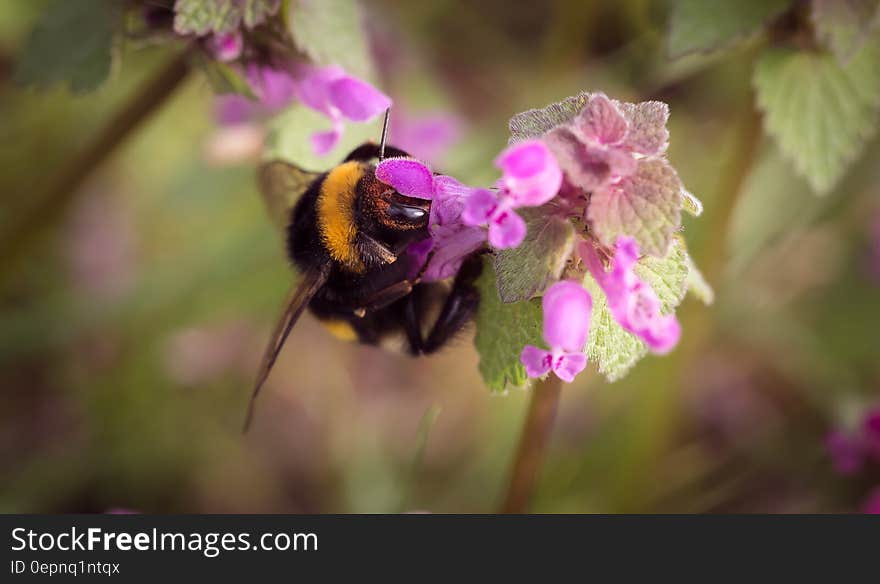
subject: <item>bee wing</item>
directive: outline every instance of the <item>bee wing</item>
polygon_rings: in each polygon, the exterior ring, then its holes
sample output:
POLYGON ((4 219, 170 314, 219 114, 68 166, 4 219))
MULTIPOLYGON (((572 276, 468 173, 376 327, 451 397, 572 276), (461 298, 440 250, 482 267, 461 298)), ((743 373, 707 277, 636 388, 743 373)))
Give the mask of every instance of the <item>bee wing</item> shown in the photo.
POLYGON ((293 164, 280 160, 274 160, 262 164, 258 171, 258 179, 260 191, 270 216, 279 229, 285 229, 290 219, 290 210, 298 200, 322 173, 307 171, 293 164))
POLYGON ((289 334, 311 299, 319 289, 327 280, 328 270, 313 270, 305 273, 300 283, 292 288, 285 303, 285 309, 272 334, 263 356, 262 361, 250 400, 244 424, 245 433, 250 425, 254 411, 255 402, 262 387, 268 377, 277 358, 289 334))

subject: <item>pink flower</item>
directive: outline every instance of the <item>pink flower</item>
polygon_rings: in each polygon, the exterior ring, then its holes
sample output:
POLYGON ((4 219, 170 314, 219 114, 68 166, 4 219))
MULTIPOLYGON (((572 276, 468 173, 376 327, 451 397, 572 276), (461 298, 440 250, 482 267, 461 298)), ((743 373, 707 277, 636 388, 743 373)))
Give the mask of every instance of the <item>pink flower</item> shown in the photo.
POLYGON ((300 64, 294 68, 295 81, 293 85, 293 93, 303 105, 323 114, 332 121, 332 130, 316 133, 311 137, 313 148, 317 154, 324 155, 334 148, 342 134, 345 120, 356 122, 366 122, 381 114, 391 106, 391 99, 366 82, 349 75, 339 66, 316 67, 311 65, 300 64))
POLYGON ((342 135, 345 121, 364 122, 372 120, 391 106, 391 99, 367 83, 348 74, 339 66, 318 67, 302 63, 292 65, 288 68, 252 65, 247 68, 246 76, 251 87, 258 98, 260 106, 269 113, 274 113, 289 106, 296 99, 305 106, 326 116, 332 123, 331 130, 314 133, 311 138, 313 148, 318 155, 325 155, 335 147, 342 135))
POLYGON ((503 172, 497 193, 487 189, 477 189, 468 197, 462 216, 465 224, 475 226, 488 225, 488 240, 495 249, 504 249, 518 246, 526 235, 525 221, 513 210, 518 207, 539 206, 551 200, 558 192, 562 183, 562 172, 552 154, 540 140, 529 140, 509 146, 494 162, 503 172))
POLYGON ((653 353, 663 354, 669 352, 678 342, 681 332, 679 323, 674 315, 662 315, 660 301, 655 291, 635 274, 634 267, 639 257, 639 246, 632 237, 618 237, 610 271, 606 272, 601 260, 592 244, 582 241, 579 250, 582 258, 607 298, 609 309, 617 322, 626 330, 640 337, 653 353))
POLYGON ((413 263, 416 274, 426 261, 430 261, 422 276, 423 281, 443 280, 455 275, 466 257, 484 245, 486 237, 483 230, 463 224, 461 217, 466 201, 473 189, 462 184, 450 176, 434 175, 426 165, 418 160, 406 158, 389 158, 378 164, 376 171, 376 177, 404 195, 432 200, 429 222, 430 238, 413 244, 409 247, 408 252, 414 259, 413 263))
POLYGON ((862 468, 864 464, 864 451, 861 442, 849 433, 842 430, 837 429, 832 431, 827 435, 825 443, 835 471, 842 475, 853 475, 859 472, 862 468))
POLYGON ((543 338, 552 349, 546 350, 530 345, 523 348, 520 359, 526 370, 527 375, 532 378, 541 377, 552 371, 562 380, 570 383, 586 367, 587 357, 584 351, 589 331, 592 309, 592 299, 589 293, 577 283, 572 281, 560 281, 549 288, 542 298, 544 316, 543 338))
POLYGON ((634 174, 641 158, 658 156, 666 150, 669 136, 665 126, 668 115, 668 106, 659 102, 646 102, 638 104, 625 104, 613 101, 603 94, 599 93, 591 96, 586 106, 572 121, 551 131, 546 138, 548 145, 573 183, 589 192, 598 191, 634 174))
POLYGON ((869 459, 880 462, 880 407, 876 406, 865 412, 861 419, 860 425, 854 430, 836 428, 829 433, 826 438, 826 448, 832 460, 832 464, 836 472, 845 475, 850 475, 858 473, 869 459))
POLYGON ((207 44, 208 48, 217 60, 223 62, 230 62, 236 60, 241 56, 243 49, 243 36, 238 29, 228 33, 211 35, 207 40, 207 44))

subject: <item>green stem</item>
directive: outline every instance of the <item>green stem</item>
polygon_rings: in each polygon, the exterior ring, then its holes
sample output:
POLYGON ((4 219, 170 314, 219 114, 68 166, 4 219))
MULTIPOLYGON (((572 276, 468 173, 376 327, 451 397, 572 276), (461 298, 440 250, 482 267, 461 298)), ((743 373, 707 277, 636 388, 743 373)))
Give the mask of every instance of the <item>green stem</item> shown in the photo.
POLYGON ((60 169, 43 193, 34 198, 38 202, 26 210, 20 220, 0 235, 0 247, 6 260, 0 268, 0 276, 4 275, 17 259, 39 235, 68 209, 85 181, 133 131, 153 113, 159 109, 186 78, 189 71, 187 52, 172 59, 153 77, 147 81, 130 102, 125 105, 101 130, 94 139, 60 169))
POLYGON ((533 390, 521 437, 512 468, 506 496, 500 510, 503 513, 527 513, 536 486, 539 472, 543 463, 547 445, 555 418, 561 394, 561 381, 551 374, 547 379, 536 384, 533 390))

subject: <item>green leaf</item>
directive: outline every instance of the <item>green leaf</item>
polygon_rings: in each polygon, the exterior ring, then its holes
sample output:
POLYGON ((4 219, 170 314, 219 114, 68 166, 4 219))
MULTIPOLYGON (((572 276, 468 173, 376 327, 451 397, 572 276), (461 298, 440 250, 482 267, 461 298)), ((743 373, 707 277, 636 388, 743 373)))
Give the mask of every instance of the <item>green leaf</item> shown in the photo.
POLYGON ((211 33, 228 33, 239 27, 242 20, 242 6, 235 0, 176 0, 175 7, 174 31, 182 35, 193 34, 201 36, 211 33))
POLYGON ((687 290, 688 264, 688 257, 682 241, 678 238, 674 238, 665 257, 661 258, 650 256, 643 256, 634 267, 635 274, 651 286, 661 302, 661 312, 665 314, 671 313, 682 301, 687 290))
POLYGON ((872 30, 876 30, 880 24, 880 0, 813 0, 811 4, 811 17, 817 38, 827 46, 841 63, 845 63, 860 50, 869 37, 872 30))
POLYGON ((227 64, 210 59, 198 53, 195 60, 197 65, 204 73, 214 93, 219 95, 228 94, 237 94, 246 96, 256 100, 256 97, 251 87, 245 78, 235 69, 227 64))
POLYGON ((870 42, 847 65, 840 65, 832 55, 815 52, 801 52, 785 49, 769 49, 762 54, 756 66, 753 79, 759 107, 765 112, 764 122, 767 132, 775 138, 781 149, 817 193, 826 193, 835 185, 858 155, 867 141, 876 132, 878 107, 880 103, 880 42, 870 42))
POLYGON ((548 205, 540 207, 522 209, 520 213, 527 225, 527 233, 525 239, 518 247, 500 251, 496 255, 494 263, 495 270, 498 275, 498 291, 503 302, 507 303, 530 299, 537 293, 541 292, 553 281, 558 279, 574 246, 574 229, 569 221, 555 213, 556 207, 548 205))
POLYGON ((532 138, 539 137, 554 128, 571 120, 586 106, 592 94, 587 92, 583 92, 579 94, 551 104, 543 108, 528 110, 514 115, 509 121, 508 125, 511 136, 508 142, 513 143, 532 138))
POLYGON ((57 83, 67 83, 73 92, 80 93, 96 89, 110 74, 113 57, 113 28, 119 16, 118 7, 113 0, 81 0, 51 3, 42 17, 38 22, 21 52, 15 74, 16 81, 23 85, 41 88, 47 88, 57 83))
POLYGON ((715 294, 713 289, 707 281, 702 273, 698 268, 689 254, 686 254, 687 270, 687 292, 691 294, 706 305, 710 305, 714 303, 715 294))
POLYGON ((250 29, 264 22, 271 16, 277 12, 281 4, 281 0, 246 0, 242 9, 243 15, 243 20, 245 27, 250 29))
POLYGON ((518 387, 526 385, 528 380, 525 370, 520 361, 520 355, 525 345, 543 346, 541 327, 542 323, 542 306, 538 299, 504 304, 499 296, 496 276, 491 262, 488 258, 484 263, 483 272, 477 283, 480 294, 480 304, 476 319, 476 331, 475 344, 480 357, 479 369, 486 384, 493 391, 502 391, 511 386, 518 387))
POLYGON ((792 4, 792 0, 677 0, 672 10, 669 25, 668 52, 671 57, 677 57, 696 52, 707 52, 727 47, 736 41, 756 32, 788 8, 792 4))
POLYGON ((592 276, 586 275, 584 285, 593 297, 593 309, 587 351, 589 361, 596 364, 599 372, 610 382, 621 379, 647 352, 647 347, 640 339, 623 329, 613 317, 608 307, 606 297, 592 276))
POLYGON ((682 192, 681 183, 674 169, 663 159, 647 159, 640 161, 635 175, 624 179, 619 188, 598 191, 592 194, 587 211, 587 215, 594 233, 605 246, 612 247, 620 235, 629 235, 636 239, 642 252, 661 257, 665 255, 673 235, 681 224, 682 192))
POLYGON ((360 5, 354 0, 292 0, 288 18, 295 46, 313 61, 321 65, 340 65, 349 73, 369 80, 373 75, 366 38, 361 20, 360 5))

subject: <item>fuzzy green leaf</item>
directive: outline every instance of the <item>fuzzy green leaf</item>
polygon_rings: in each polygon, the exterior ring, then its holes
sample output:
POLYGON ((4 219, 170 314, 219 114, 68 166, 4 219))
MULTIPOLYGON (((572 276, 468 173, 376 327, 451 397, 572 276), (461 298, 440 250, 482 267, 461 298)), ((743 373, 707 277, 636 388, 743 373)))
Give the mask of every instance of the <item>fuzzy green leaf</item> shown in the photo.
POLYGON ((845 63, 858 52, 867 40, 872 30, 876 30, 880 24, 880 0, 813 0, 811 4, 811 16, 816 35, 835 55, 840 63, 845 63))
POLYGON ((706 305, 710 305, 714 303, 715 294, 713 289, 707 281, 702 273, 698 268, 689 254, 686 254, 687 270, 687 283, 686 281, 687 292, 691 294, 706 305))
POLYGON ((777 49, 766 50, 757 63, 753 79, 759 107, 765 112, 764 122, 767 132, 775 138, 781 149, 817 193, 826 193, 836 184, 876 130, 878 109, 880 105, 880 42, 870 42, 846 64, 842 65, 830 54, 777 49))
POLYGON ((621 379, 647 352, 647 347, 640 339, 623 329, 613 317, 608 307, 606 297, 592 277, 587 274, 583 284, 591 294, 593 299, 593 309, 587 351, 589 361, 596 364, 599 372, 610 382, 621 379))
POLYGON ((80 93, 96 89, 108 76, 111 70, 113 54, 113 27, 119 16, 117 4, 111 0, 80 0, 51 3, 43 16, 38 22, 22 50, 15 72, 16 81, 23 85, 41 88, 47 88, 57 83, 67 83, 73 92, 80 93))
POLYGON ((667 314, 673 311, 682 301, 687 290, 688 264, 688 257, 683 244, 679 238, 674 238, 665 257, 661 258, 650 256, 643 256, 635 266, 634 270, 637 276, 650 285, 658 297, 661 303, 661 312, 667 314))
POLYGON ((174 31, 182 35, 193 34, 201 36, 211 33, 228 33, 239 27, 242 19, 242 6, 235 0, 176 0, 175 7, 174 31))
POLYGON ((671 12, 667 49, 670 56, 677 57, 696 52, 707 52, 723 48, 757 31, 788 8, 792 4, 792 0, 677 0, 671 12))
POLYGON ((582 93, 551 104, 543 108, 528 110, 514 115, 509 121, 509 130, 511 134, 509 142, 513 143, 532 138, 539 137, 554 128, 571 120, 583 109, 590 99, 592 93, 582 92, 582 93))
POLYGON ((635 238, 643 252, 659 257, 665 255, 674 232, 681 224, 682 192, 681 183, 674 169, 664 159, 648 159, 640 162, 635 175, 624 180, 618 188, 593 192, 588 209, 588 218, 595 234, 605 246, 612 247, 620 235, 627 235, 635 238))
POLYGON ((242 18, 245 27, 250 29, 265 22, 271 16, 277 12, 282 0, 246 0, 242 9, 242 18))
POLYGON ((573 248, 574 242, 574 229, 570 222, 554 213, 555 207, 546 205, 541 207, 521 209, 520 213, 527 225, 527 234, 522 244, 515 248, 499 251, 495 258, 494 265, 498 278, 498 288, 502 301, 507 303, 530 299, 536 294, 541 292, 553 281, 558 279, 573 248))
POLYGON ((372 78, 372 69, 369 57, 368 45, 361 20, 360 5, 354 0, 291 0, 289 20, 292 35, 297 48, 319 65, 339 65, 351 74, 367 79, 372 78))
POLYGON ((483 272, 477 283, 480 294, 480 304, 476 319, 476 331, 475 344, 480 357, 479 369, 487 386, 493 391, 502 391, 509 387, 518 387, 526 385, 528 378, 520 361, 520 355, 524 346, 529 344, 539 346, 543 345, 541 328, 542 324, 542 307, 538 299, 511 303, 503 303, 498 292, 497 280, 491 261, 487 259, 484 263, 483 272))

